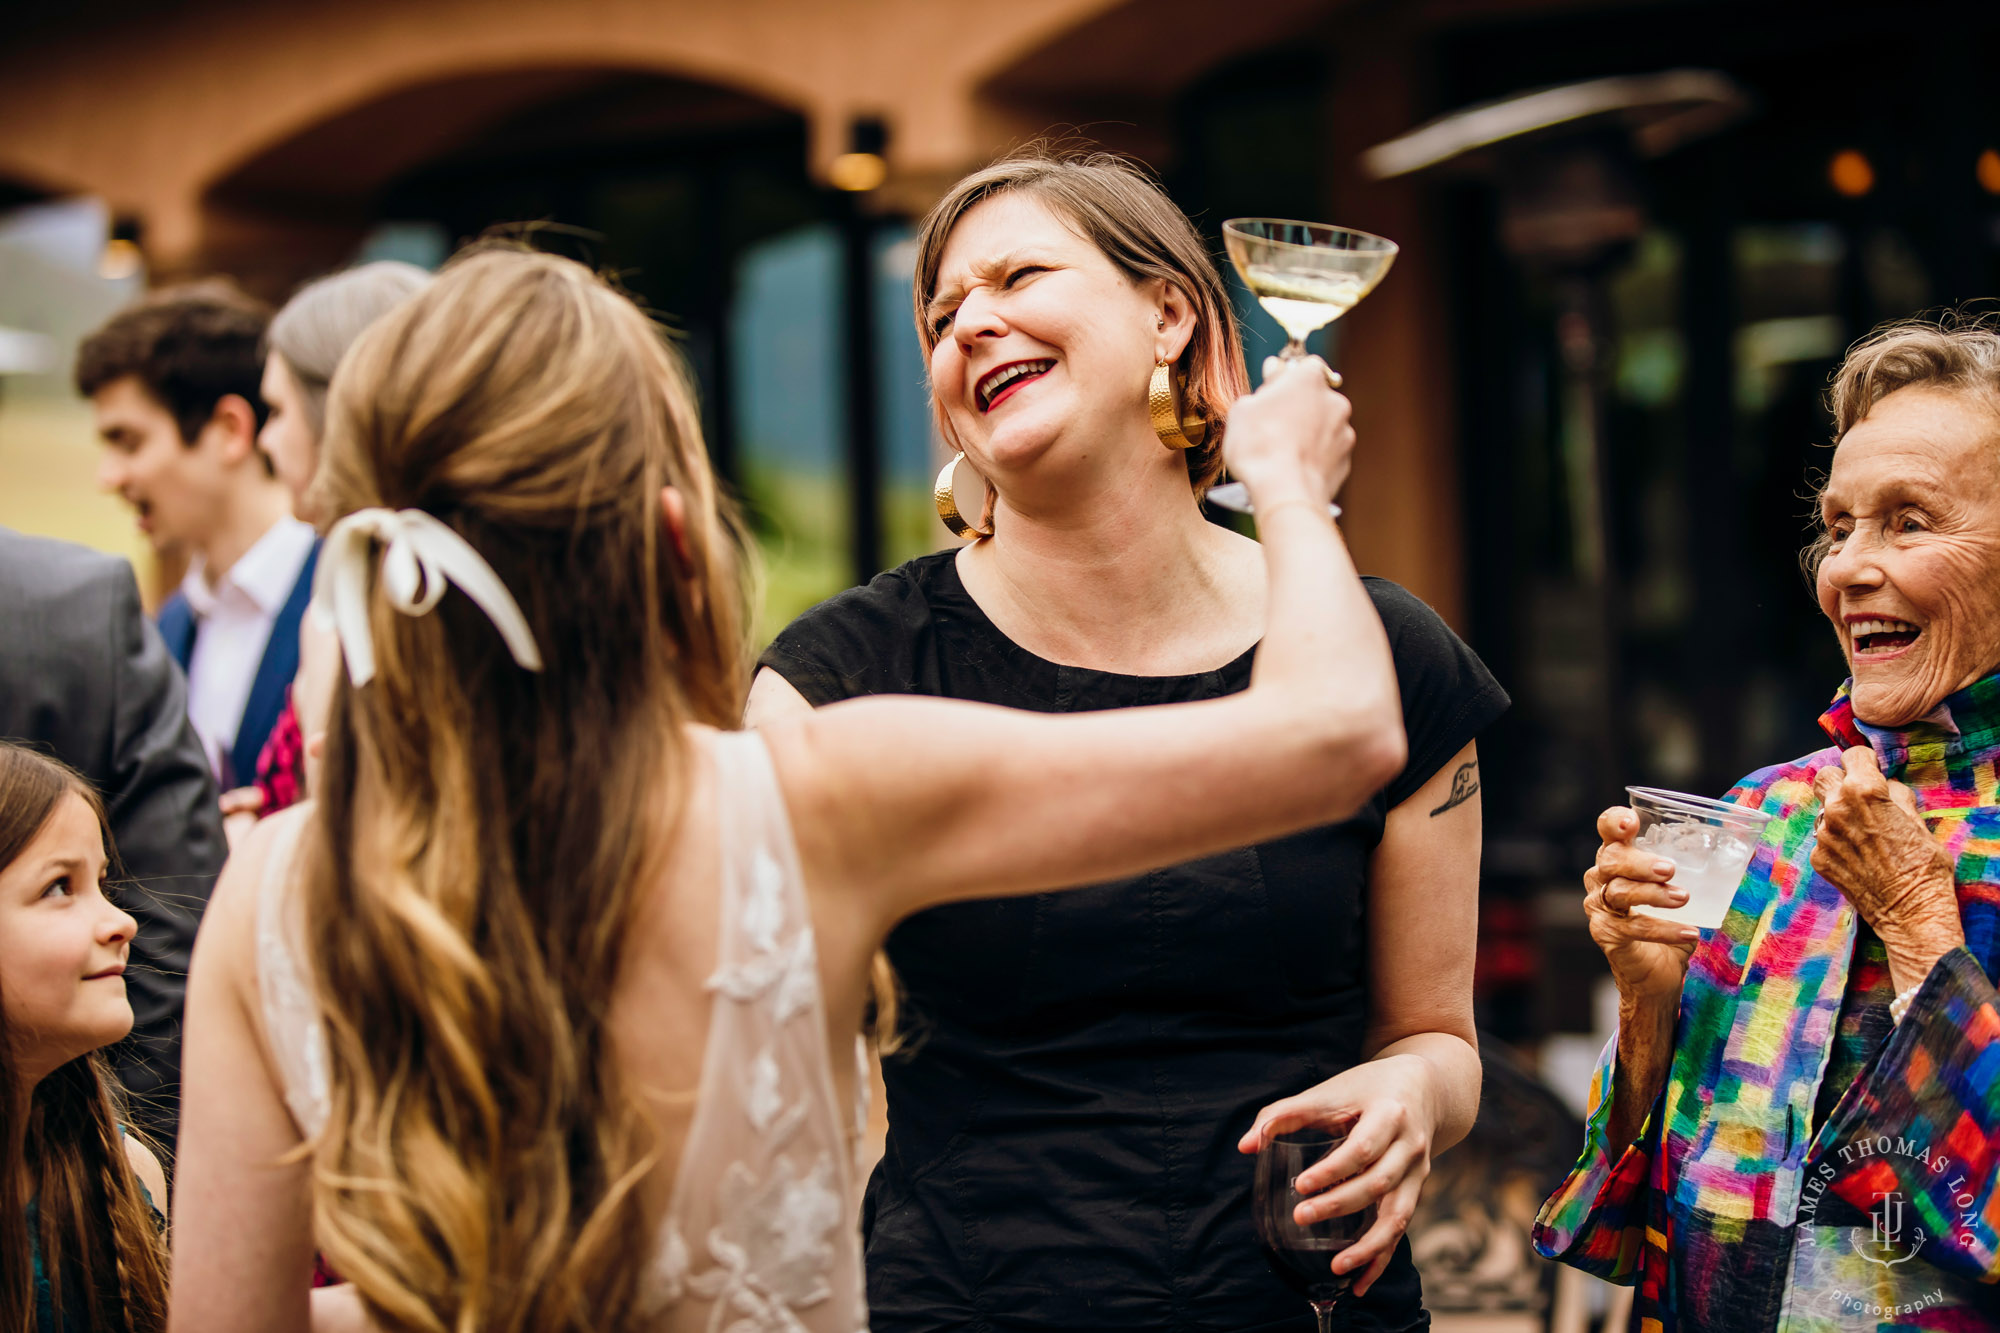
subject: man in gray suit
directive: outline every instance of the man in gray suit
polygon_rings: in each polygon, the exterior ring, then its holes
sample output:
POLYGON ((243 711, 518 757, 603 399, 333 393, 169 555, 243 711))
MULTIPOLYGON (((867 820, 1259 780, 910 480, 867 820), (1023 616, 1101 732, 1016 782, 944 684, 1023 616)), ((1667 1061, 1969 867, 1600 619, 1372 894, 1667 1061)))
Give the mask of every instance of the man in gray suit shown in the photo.
POLYGON ((0 737, 27 742, 76 768, 96 785, 104 799, 118 851, 132 882, 121 903, 139 922, 126 984, 136 1019, 132 1037, 111 1051, 114 1066, 132 1096, 134 1118, 163 1144, 172 1146, 178 1107, 181 1017, 190 952, 199 919, 226 854, 213 779, 201 745, 188 719, 185 680, 143 609, 128 562, 67 543, 26 536, 0 526, 0 737))

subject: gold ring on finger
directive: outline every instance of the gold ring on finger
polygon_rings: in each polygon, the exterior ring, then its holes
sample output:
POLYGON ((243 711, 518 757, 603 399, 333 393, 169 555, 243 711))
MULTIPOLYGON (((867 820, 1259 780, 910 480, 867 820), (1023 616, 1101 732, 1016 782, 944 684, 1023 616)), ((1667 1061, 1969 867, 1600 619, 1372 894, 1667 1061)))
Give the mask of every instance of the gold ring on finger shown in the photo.
POLYGON ((1327 367, 1323 367, 1328 385, 1332 390, 1338 390, 1343 387, 1344 379, 1340 373, 1327 367))

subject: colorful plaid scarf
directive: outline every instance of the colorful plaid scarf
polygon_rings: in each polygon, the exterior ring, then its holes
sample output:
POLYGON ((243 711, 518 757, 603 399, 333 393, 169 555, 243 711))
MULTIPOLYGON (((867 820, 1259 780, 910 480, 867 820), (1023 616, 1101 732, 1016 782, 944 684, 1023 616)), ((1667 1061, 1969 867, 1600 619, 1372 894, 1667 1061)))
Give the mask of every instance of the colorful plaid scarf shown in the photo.
POLYGON ((1535 1231, 1538 1251, 1616 1282, 1637 1283, 1633 1329, 1718 1331, 2000 1328, 2000 1204, 1994 1193, 2000 1146, 2000 954, 2000 673, 1956 693, 1920 723, 1890 731, 1858 722, 1844 687, 1821 723, 1837 746, 1749 776, 1727 798, 1773 815, 1723 925, 1696 948, 1683 990, 1670 1077, 1635 1145, 1606 1141, 1617 1041, 1608 1046, 1593 1081, 1585 1150, 1574 1172, 1545 1203, 1535 1231), (1927 826, 1954 856, 1967 946, 1939 962, 1900 1026, 1878 1013, 1883 994, 1848 984, 1860 926, 1852 906, 1810 867, 1818 805, 1811 779, 1856 744, 1872 747, 1885 773, 1910 785, 1927 826), (1814 1115, 1837 1033, 1888 1034, 1821 1124, 1814 1115))

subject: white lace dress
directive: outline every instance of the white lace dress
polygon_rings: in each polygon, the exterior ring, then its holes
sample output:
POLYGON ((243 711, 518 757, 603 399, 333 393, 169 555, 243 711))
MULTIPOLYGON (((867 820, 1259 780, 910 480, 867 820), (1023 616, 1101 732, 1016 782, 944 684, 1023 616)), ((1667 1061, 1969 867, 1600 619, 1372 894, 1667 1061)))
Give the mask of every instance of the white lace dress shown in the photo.
MULTIPOLYGON (((715 737, 723 894, 717 968, 707 983, 715 1001, 696 1107, 645 1286, 650 1328, 677 1333, 866 1333, 865 1293, 856 1206, 854 1149, 858 1107, 841 1108, 829 1060, 815 946, 793 836, 766 747, 753 731, 715 737)), ((294 819, 279 837, 261 886, 257 930, 258 973, 265 1020, 290 1109, 307 1137, 323 1126, 328 1110, 327 1051, 312 988, 290 868, 301 819, 294 819)))

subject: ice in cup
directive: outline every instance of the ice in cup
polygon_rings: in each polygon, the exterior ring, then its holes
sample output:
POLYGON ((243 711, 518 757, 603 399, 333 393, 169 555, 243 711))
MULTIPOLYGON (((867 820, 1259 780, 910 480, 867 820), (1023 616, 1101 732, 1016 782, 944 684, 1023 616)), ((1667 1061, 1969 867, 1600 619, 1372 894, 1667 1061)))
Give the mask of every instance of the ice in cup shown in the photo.
POLYGON ((1671 883, 1687 893, 1688 901, 1677 909, 1635 904, 1632 911, 1705 930, 1719 928, 1771 815, 1767 813, 1699 796, 1655 788, 1627 787, 1630 803, 1639 820, 1639 831, 1632 843, 1676 863, 1671 883))

